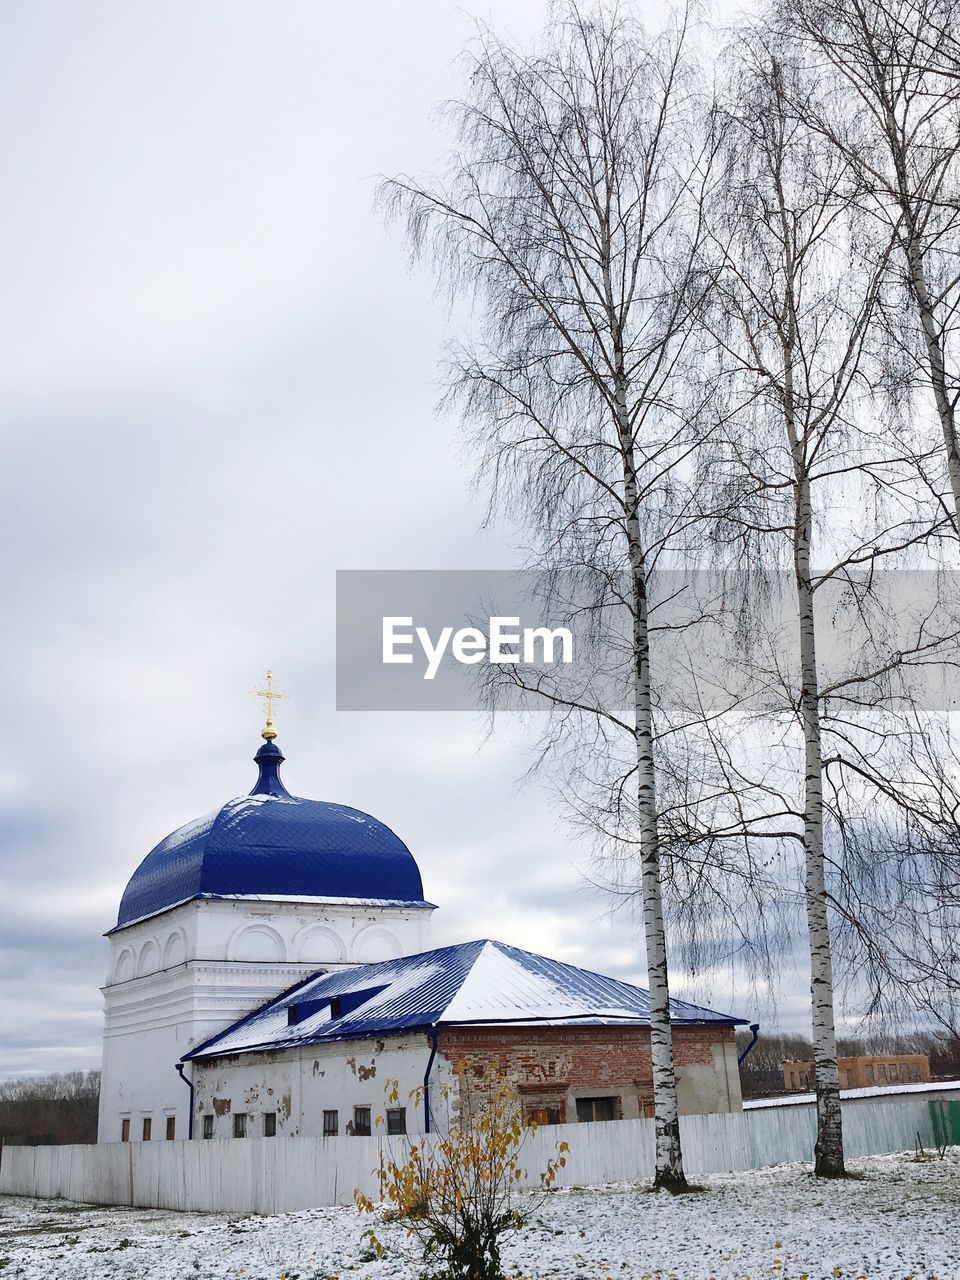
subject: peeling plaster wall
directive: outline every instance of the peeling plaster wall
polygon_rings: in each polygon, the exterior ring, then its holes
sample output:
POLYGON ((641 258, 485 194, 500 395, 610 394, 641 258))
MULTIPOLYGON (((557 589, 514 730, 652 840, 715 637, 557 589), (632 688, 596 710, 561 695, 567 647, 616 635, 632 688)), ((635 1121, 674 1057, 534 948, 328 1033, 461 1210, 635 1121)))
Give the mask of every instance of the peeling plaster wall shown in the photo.
MULTIPOLYGON (((213 1115, 213 1137, 233 1137, 233 1114, 247 1114, 247 1136, 264 1136, 263 1114, 276 1113, 276 1135, 323 1136, 323 1110, 337 1110, 340 1137, 352 1134, 354 1107, 370 1107, 374 1132, 384 1132, 375 1122, 386 1110, 385 1083, 391 1079, 399 1080, 399 1106, 405 1106, 408 1132, 423 1131, 423 1109, 407 1096, 422 1085, 431 1050, 430 1037, 420 1032, 402 1036, 301 1047, 269 1053, 245 1053, 213 1062, 193 1064, 195 1087, 195 1136, 203 1135, 203 1115, 213 1115)), ((449 1064, 437 1057, 430 1087, 437 1088, 440 1080, 453 1077, 449 1064)))
MULTIPOLYGON (((408 1095, 421 1086, 430 1056, 431 1038, 420 1032, 381 1039, 368 1039, 239 1055, 193 1066, 195 1085, 195 1135, 202 1136, 202 1115, 213 1115, 213 1137, 233 1137, 233 1114, 247 1114, 247 1137, 263 1136, 263 1113, 275 1112, 277 1135, 323 1136, 323 1110, 337 1110, 340 1136, 351 1135, 354 1107, 370 1107, 374 1121, 386 1111, 385 1081, 397 1078, 409 1133, 423 1133, 423 1110, 408 1095)), ((558 1106, 562 1121, 577 1122, 577 1098, 611 1096, 617 1098, 617 1118, 639 1118, 653 1098, 648 1031, 640 1027, 460 1027, 441 1031, 430 1082, 433 1119, 444 1127, 457 1105, 461 1083, 453 1068, 465 1060, 479 1071, 494 1061, 515 1087, 525 1107, 558 1106), (444 1086, 450 1086, 450 1103, 444 1100, 444 1086)), ((683 1114, 738 1111, 742 1109, 733 1028, 678 1027, 674 1030, 680 1109, 683 1114)), ((464 1087, 475 1087, 467 1076, 464 1087)))
POLYGON ((431 910, 424 908, 386 908, 373 905, 276 901, 195 900, 110 934, 111 955, 104 995, 105 1011, 99 1129, 100 1142, 120 1141, 123 1119, 130 1119, 130 1140, 140 1140, 144 1117, 152 1118, 152 1140, 164 1137, 166 1117, 174 1116, 176 1137, 187 1137, 190 1095, 174 1069, 184 1053, 244 1016, 296 982, 318 971, 350 968, 377 951, 398 956, 416 953, 427 948, 431 910))
MULTIPOLYGON (((648 1029, 602 1026, 459 1028, 442 1031, 439 1051, 451 1065, 466 1060, 476 1071, 464 1078, 463 1087, 473 1088, 472 1080, 489 1064, 495 1064, 518 1092, 526 1109, 551 1108, 558 1110, 561 1122, 577 1122, 577 1098, 608 1097, 615 1099, 615 1119, 642 1118, 653 1102, 652 1073, 648 1029)), ((679 1110, 682 1115, 742 1110, 734 1031, 731 1027, 677 1027, 673 1030, 679 1110)))

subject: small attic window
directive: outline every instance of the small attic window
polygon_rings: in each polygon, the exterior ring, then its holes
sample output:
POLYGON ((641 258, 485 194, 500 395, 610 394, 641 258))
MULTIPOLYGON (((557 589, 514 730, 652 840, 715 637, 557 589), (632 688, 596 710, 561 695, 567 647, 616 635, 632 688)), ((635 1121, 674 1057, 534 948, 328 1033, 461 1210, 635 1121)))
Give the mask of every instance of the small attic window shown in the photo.
POLYGON ((333 996, 330 1000, 330 1014, 331 1020, 338 1019, 341 1015, 341 998, 338 996, 333 996))
POLYGON ((287 1025, 291 1026, 296 1024, 298 1020, 298 1010, 296 1004, 292 1004, 287 1007, 287 1025))

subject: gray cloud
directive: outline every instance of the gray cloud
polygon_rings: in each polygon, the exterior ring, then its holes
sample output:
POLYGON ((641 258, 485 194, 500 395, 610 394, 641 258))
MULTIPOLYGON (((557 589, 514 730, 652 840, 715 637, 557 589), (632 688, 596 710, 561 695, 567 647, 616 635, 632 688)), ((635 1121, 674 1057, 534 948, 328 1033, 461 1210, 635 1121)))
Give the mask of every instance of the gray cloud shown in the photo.
MULTIPOLYGON (((291 790, 368 809, 397 829, 418 856, 436 913, 436 942, 488 935, 622 975, 642 979, 642 951, 628 921, 607 921, 578 874, 584 854, 557 824, 555 805, 542 791, 515 786, 526 763, 520 734, 481 746, 481 726, 468 715, 335 714, 333 596, 335 569, 510 566, 509 531, 478 532, 482 504, 470 491, 452 423, 436 415, 436 362, 446 322, 426 280, 407 271, 402 248, 371 213, 372 174, 434 167, 446 141, 430 120, 433 105, 458 86, 453 59, 472 23, 454 3, 318 5, 311 0, 121 3, 117 0, 41 0, 0 13, 0 123, 6 143, 0 195, 0 411, 0 505, 4 515, 3 742, 0 764, 0 1026, 0 1073, 96 1065, 107 929, 132 869, 166 832, 251 787, 259 712, 246 692, 269 664, 293 698, 279 721, 291 790)), ((543 0, 487 0, 485 14, 521 37, 543 19, 543 0)))

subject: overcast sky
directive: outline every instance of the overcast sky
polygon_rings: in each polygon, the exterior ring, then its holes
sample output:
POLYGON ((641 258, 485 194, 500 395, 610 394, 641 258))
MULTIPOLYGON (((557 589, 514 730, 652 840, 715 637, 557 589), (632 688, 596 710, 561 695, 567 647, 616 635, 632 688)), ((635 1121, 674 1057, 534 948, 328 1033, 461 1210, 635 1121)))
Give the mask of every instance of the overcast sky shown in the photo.
MULTIPOLYGON (((356 805, 389 823, 415 852, 435 914, 437 944, 486 935, 642 982, 643 951, 630 920, 611 921, 582 878, 587 859, 562 828, 548 794, 518 782, 527 762, 519 734, 484 743, 481 723, 469 714, 336 713, 334 698, 334 573, 343 568, 487 568, 515 563, 506 533, 479 533, 482 503, 471 494, 453 423, 434 414, 444 312, 370 208, 376 173, 437 168, 446 143, 431 113, 459 85, 455 58, 472 28, 469 14, 446 0, 252 3, 245 0, 10 0, 0 8, 0 279, 4 551, 3 698, 0 1073, 97 1066, 108 929, 128 876, 165 833, 252 786, 261 713, 247 691, 269 665, 291 697, 278 718, 287 784, 294 793, 356 805)), ((523 40, 545 17, 542 0, 496 0, 476 12, 523 40)), ((797 1026, 805 1008, 804 979, 788 977, 780 1021, 797 1026)), ((699 992, 752 1018, 756 1002, 744 991, 699 992)))

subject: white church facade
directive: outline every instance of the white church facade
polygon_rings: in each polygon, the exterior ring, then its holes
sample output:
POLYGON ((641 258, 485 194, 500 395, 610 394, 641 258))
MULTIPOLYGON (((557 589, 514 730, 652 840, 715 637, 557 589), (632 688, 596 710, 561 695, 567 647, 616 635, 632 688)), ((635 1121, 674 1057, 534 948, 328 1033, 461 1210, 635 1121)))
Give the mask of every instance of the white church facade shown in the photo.
MULTIPOLYGON (((367 1132, 380 1118, 397 1132, 430 1128, 431 1108, 458 1061, 496 1062, 514 1082, 526 1111, 543 1123, 649 1114, 652 1105, 647 994, 643 989, 488 940, 429 950, 432 904, 424 898, 419 868, 404 842, 379 820, 347 806, 292 797, 279 778, 283 759, 270 718, 255 759, 260 772, 252 792, 173 832, 147 855, 127 884, 109 941, 112 953, 106 986, 99 1134, 100 1142, 367 1132), (402 1096, 426 1085, 426 1104, 384 1112, 384 1079, 400 1079, 402 1096)), ((745 1021, 675 1000, 673 1012, 681 1110, 739 1110, 741 1100, 733 1030, 745 1021)))

